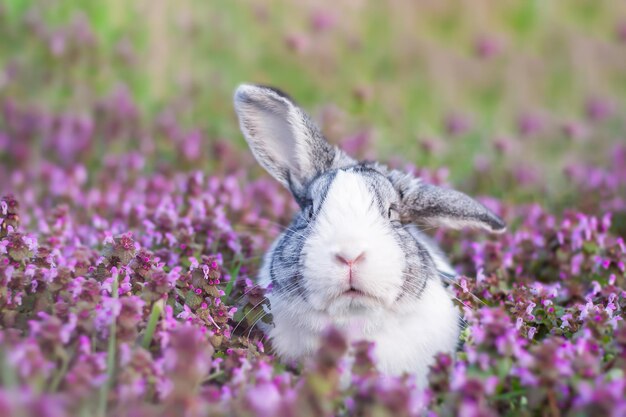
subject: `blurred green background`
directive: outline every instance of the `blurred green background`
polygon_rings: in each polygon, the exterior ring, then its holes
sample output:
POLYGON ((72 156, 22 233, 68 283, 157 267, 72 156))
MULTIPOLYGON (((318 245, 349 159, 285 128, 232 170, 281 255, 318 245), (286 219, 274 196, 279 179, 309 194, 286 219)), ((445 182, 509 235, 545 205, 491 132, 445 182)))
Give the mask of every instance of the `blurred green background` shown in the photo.
MULTIPOLYGON (((212 170, 210 144, 220 140, 244 146, 232 109, 232 92, 239 82, 268 83, 289 93, 320 122, 331 142, 361 143, 358 152, 384 161, 397 156, 424 168, 448 167, 451 183, 461 183, 483 165, 518 168, 557 193, 563 168, 571 163, 603 164, 610 146, 624 140, 626 89, 626 2, 614 0, 567 0, 378 1, 372 0, 297 1, 115 0, 2 0, 0 11, 0 98, 24 106, 59 113, 70 113, 98 119, 98 105, 105 97, 128 96, 127 107, 118 110, 136 113, 145 125, 157 125, 173 118, 181 129, 198 129, 202 134, 201 159, 182 166, 212 170)), ((157 138, 153 158, 168 158, 176 144, 157 138)), ((129 134, 127 140, 108 145, 104 152, 132 150, 140 140, 129 134)), ((492 194, 501 196, 507 192, 494 177, 492 194)))

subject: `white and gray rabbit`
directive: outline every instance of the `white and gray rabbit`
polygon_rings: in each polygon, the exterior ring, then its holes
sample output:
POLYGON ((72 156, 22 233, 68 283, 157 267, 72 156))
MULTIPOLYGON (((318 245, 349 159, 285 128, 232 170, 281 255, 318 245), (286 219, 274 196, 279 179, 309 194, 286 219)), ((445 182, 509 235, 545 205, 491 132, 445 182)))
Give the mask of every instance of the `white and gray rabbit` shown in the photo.
POLYGON ((312 119, 286 95, 278 90, 264 86, 242 85, 235 91, 234 102, 241 129, 256 159, 273 177, 290 190, 301 209, 295 216, 290 226, 279 236, 265 256, 258 283, 271 289, 267 292, 274 324, 268 332, 275 351, 282 359, 300 361, 312 356, 319 347, 320 336, 329 325, 339 329, 349 341, 366 340, 374 342, 374 359, 379 371, 396 376, 405 372, 415 374, 419 384, 424 385, 430 365, 438 351, 454 354, 460 331, 460 313, 440 275, 454 276, 454 271, 436 245, 412 223, 418 222, 453 227, 479 227, 492 232, 503 232, 506 226, 501 219, 481 204, 460 192, 428 184, 409 174, 375 163, 358 162, 327 142, 312 119))

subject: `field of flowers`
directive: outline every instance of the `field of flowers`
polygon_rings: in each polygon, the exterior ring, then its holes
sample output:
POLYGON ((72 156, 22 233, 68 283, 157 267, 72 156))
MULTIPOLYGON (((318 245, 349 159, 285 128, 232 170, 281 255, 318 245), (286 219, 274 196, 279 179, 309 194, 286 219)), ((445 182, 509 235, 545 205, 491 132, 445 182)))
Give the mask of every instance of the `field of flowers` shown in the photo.
POLYGON ((418 2, 338 0, 329 8, 309 0, 292 4, 281 0, 224 2, 184 1, 93 2, 20 0, 0 3, 0 406, 0 416, 424 416, 626 416, 626 8, 621 2, 581 0, 560 3, 535 1, 418 2), (467 324, 456 359, 441 355, 432 369, 426 390, 417 389, 410 378, 381 378, 371 364, 369 344, 357 344, 352 384, 340 387, 337 364, 347 347, 341 335, 329 328, 323 348, 311 363, 301 366, 277 362, 257 323, 272 320, 263 313, 263 291, 254 285, 263 250, 290 220, 296 206, 285 189, 261 172, 243 143, 232 109, 232 92, 239 82, 271 83, 289 92, 319 120, 327 137, 355 156, 383 161, 416 172, 429 182, 450 185, 476 196, 509 223, 508 233, 498 236, 440 230, 433 232, 461 274, 454 290, 467 324))

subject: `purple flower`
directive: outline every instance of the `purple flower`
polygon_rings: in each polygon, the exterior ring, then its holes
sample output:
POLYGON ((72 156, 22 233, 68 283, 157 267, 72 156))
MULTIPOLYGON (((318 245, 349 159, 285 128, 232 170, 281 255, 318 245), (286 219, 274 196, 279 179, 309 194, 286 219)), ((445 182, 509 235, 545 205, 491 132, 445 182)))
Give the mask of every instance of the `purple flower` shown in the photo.
POLYGON ((274 384, 267 382, 269 383, 262 383, 249 389, 246 394, 246 399, 251 410, 259 416, 274 416, 278 414, 281 408, 283 402, 282 395, 274 384))
POLYGON ((312 13, 310 17, 310 24, 313 30, 317 32, 325 31, 331 29, 335 26, 337 21, 337 17, 329 11, 320 9, 312 13))
POLYGON ((475 42, 474 49, 477 56, 484 59, 488 59, 496 56, 501 53, 502 47, 501 42, 497 39, 493 37, 485 36, 480 36, 475 42))
POLYGON ((456 113, 451 113, 446 116, 444 123, 446 131, 450 136, 461 136, 469 132, 472 126, 470 119, 463 115, 456 113))
POLYGON ((592 121, 601 121, 606 119, 612 116, 614 112, 614 107, 613 103, 603 98, 597 97, 591 97, 586 101, 585 105, 585 109, 587 117, 592 121))
POLYGON ((524 113, 518 117, 517 125, 519 133, 523 136, 535 136, 539 134, 543 131, 545 127, 545 123, 543 119, 540 115, 532 113, 524 113))

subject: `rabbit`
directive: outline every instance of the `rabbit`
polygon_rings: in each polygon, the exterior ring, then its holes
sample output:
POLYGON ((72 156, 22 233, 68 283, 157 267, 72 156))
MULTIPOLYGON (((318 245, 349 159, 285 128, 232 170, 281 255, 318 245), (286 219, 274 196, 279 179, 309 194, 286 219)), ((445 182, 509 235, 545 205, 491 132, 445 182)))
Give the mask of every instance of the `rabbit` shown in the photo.
POLYGON ((414 374, 420 386, 426 384, 429 368, 438 352, 445 352, 453 356, 459 341, 461 318, 449 288, 442 280, 442 276, 455 277, 455 272, 438 246, 415 226, 416 222, 453 228, 474 227, 497 233, 505 232, 504 221, 480 203, 460 192, 425 183, 412 175, 375 162, 359 162, 328 142, 312 119, 285 93, 267 86, 242 84, 234 92, 234 104, 241 130, 256 160, 272 176, 291 192, 300 209, 289 226, 273 243, 264 257, 258 279, 261 286, 266 287, 273 324, 267 331, 275 352, 281 360, 300 362, 312 357, 320 347, 320 337, 328 326, 332 326, 340 331, 348 342, 365 340, 373 342, 373 360, 379 371, 386 375, 414 374))

